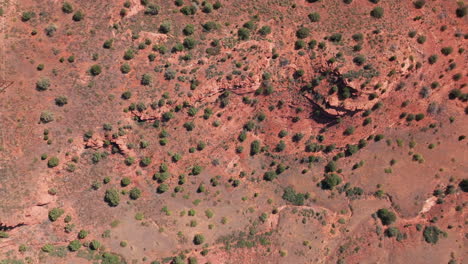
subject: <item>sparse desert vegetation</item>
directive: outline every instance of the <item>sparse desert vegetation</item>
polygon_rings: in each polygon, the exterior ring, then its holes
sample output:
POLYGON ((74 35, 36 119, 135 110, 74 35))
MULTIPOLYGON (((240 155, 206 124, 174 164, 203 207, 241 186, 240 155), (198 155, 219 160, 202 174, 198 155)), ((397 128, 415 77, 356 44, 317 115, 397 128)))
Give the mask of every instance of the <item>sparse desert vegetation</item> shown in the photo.
POLYGON ((107 264, 140 263, 462 263, 465 255, 468 183, 467 149, 468 106, 466 42, 466 5, 463 1, 333 0, 271 1, 182 0, 58 1, 5 1, 0 8, 2 47, 0 61, 0 264, 52 263, 90 263, 107 264))

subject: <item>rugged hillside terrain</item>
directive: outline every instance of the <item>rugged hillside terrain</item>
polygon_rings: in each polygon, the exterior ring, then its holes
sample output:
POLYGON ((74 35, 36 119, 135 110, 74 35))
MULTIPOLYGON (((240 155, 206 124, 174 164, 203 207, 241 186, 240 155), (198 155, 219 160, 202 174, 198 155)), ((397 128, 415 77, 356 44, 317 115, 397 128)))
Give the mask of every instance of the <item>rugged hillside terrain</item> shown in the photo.
POLYGON ((468 147, 467 28, 467 6, 463 1, 435 0, 282 0, 262 1, 117 0, 113 1, 3 0, 0 7, 0 263, 323 263, 465 263, 467 258, 468 147))

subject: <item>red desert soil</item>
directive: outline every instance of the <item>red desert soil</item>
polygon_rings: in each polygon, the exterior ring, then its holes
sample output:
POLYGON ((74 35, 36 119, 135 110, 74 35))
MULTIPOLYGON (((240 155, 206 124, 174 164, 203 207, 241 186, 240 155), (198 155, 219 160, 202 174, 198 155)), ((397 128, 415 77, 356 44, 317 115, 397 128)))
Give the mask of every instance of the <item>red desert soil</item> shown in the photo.
POLYGON ((468 6, 462 1, 420 0, 280 0, 276 1, 128 0, 109 1, 67 0, 3 0, 0 9, 0 264, 47 263, 190 263, 466 263, 467 256, 468 152, 466 136, 468 108, 467 68, 468 6))

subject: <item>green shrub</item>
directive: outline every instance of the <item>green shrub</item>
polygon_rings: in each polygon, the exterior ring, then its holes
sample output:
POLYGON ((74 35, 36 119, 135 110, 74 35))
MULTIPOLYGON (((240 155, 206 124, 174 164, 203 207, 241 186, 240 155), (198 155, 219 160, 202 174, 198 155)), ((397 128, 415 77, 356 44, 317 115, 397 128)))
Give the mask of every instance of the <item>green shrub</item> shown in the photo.
POLYGON ((130 72, 131 68, 129 64, 127 63, 125 63, 121 65, 120 70, 123 74, 126 74, 130 72))
POLYGON ((73 8, 71 4, 68 2, 64 2, 62 6, 62 11, 67 14, 71 14, 73 12, 73 8))
POLYGON ((78 251, 81 247, 81 242, 78 240, 74 240, 70 242, 68 246, 68 249, 73 252, 78 251))
POLYGON ((251 144, 250 149, 250 155, 253 156, 259 153, 260 151, 260 142, 258 140, 254 140, 251 144))
POLYGON ((323 180, 321 182, 321 188, 327 190, 332 190, 335 186, 339 185, 342 181, 341 177, 339 175, 332 173, 331 174, 327 174, 323 180))
POLYGON ((351 126, 347 127, 344 131, 343 134, 349 136, 347 135, 352 135, 354 133, 355 129, 353 126, 351 126))
POLYGON ((118 206, 118 205, 120 202, 120 197, 119 192, 115 189, 107 189, 105 193, 105 197, 104 198, 105 202, 107 202, 109 206, 113 207, 118 206))
POLYGON ((426 226, 423 232, 423 236, 426 242, 431 244, 435 244, 437 243, 439 239, 439 235, 442 234, 442 231, 438 228, 435 226, 426 226))
POLYGON ((92 250, 97 250, 101 247, 101 243, 100 242, 96 240, 92 240, 89 244, 89 248, 92 250))
POLYGON ((48 253, 52 252, 52 250, 53 252, 55 248, 54 246, 50 244, 47 244, 42 247, 41 248, 42 251, 48 253))
POLYGON ((124 187, 128 186, 131 182, 131 179, 127 177, 123 177, 125 178, 122 178, 121 182, 121 186, 124 187))
POLYGON ((390 237, 394 237, 399 236, 397 235, 401 233, 399 231, 398 228, 395 227, 391 227, 385 230, 385 234, 386 236, 392 238, 390 237))
POLYGON ((128 49, 124 54, 123 58, 126 60, 130 60, 134 58, 135 54, 135 51, 132 49, 128 49))
POLYGON ((383 17, 384 13, 384 9, 381 7, 376 7, 373 9, 372 10, 370 14, 372 17, 377 18, 379 19, 383 17))
POLYGON ((201 26, 203 27, 204 31, 209 32, 213 31, 214 30, 219 29, 219 24, 215 23, 217 22, 210 21, 205 23, 201 26))
POLYGON ((82 11, 78 11, 74 13, 73 18, 72 16, 73 21, 78 22, 84 19, 84 13, 82 11))
POLYGON ((33 12, 29 11, 27 12, 23 12, 22 15, 21 20, 24 22, 26 22, 35 17, 37 15, 33 12))
POLYGON ((362 55, 359 55, 355 57, 354 56, 353 61, 356 65, 361 66, 366 62, 366 58, 362 55))
POLYGON ((151 16, 157 15, 159 14, 160 8, 158 5, 153 4, 149 4, 148 6, 147 4, 147 7, 144 12, 147 15, 153 15, 151 16))
POLYGON ((50 37, 54 36, 55 32, 57 31, 57 27, 53 24, 48 25, 45 29, 45 32, 48 37, 50 37))
POLYGON ((441 53, 446 56, 450 55, 453 51, 453 48, 451 47, 444 47, 441 49, 441 53))
POLYGON ((39 91, 43 91, 47 90, 50 86, 50 80, 47 78, 42 78, 36 82, 36 89, 39 91))
POLYGON ((197 43, 195 39, 190 37, 184 39, 183 44, 185 48, 190 50, 191 49, 195 48, 195 47, 197 43))
POLYGON ((54 208, 50 210, 48 214, 48 217, 50 221, 55 222, 59 217, 63 215, 65 211, 63 209, 59 208, 54 208))
POLYGON ((197 176, 195 175, 199 175, 202 171, 203 168, 201 166, 197 165, 193 166, 193 167, 191 171, 191 174, 197 176))
POLYGON ((459 19, 460 18, 464 17, 467 13, 468 7, 466 6, 461 6, 457 8, 456 11, 456 15, 459 19))
POLYGON ((164 193, 169 190, 169 186, 168 185, 163 183, 164 184, 160 184, 157 189, 157 193, 161 193, 160 194, 164 193))
POLYGON ((437 62, 438 58, 438 56, 436 55, 431 55, 428 59, 429 64, 433 64, 437 62))
POLYGON ((416 0, 418 1, 414 1, 413 4, 415 8, 420 9, 425 5, 426 1, 424 0, 416 0))
POLYGON ((53 113, 48 111, 45 111, 41 113, 40 118, 40 122, 45 124, 50 122, 54 121, 54 117, 53 113))
POLYGON ((268 171, 264 173, 263 178, 264 180, 268 181, 272 181, 277 178, 277 175, 275 171, 268 171))
POLYGON ((424 44, 426 41, 426 37, 422 35, 420 36, 418 36, 417 41, 419 44, 424 44))
POLYGON ((85 230, 80 230, 77 236, 79 240, 80 239, 84 239, 88 236, 89 232, 85 230))
POLYGON ((47 165, 48 165, 49 168, 53 168, 59 165, 59 159, 56 157, 51 157, 48 161, 47 165))
POLYGON ((180 11, 181 13, 188 16, 190 15, 194 15, 196 13, 197 9, 195 6, 185 6, 180 9, 180 11))
POLYGON ((202 8, 202 12, 207 13, 211 13, 213 10, 213 5, 210 3, 204 1, 203 4, 202 8))
POLYGON ((145 157, 143 158, 142 158, 140 162, 140 166, 145 167, 149 166, 151 163, 152 162, 151 157, 145 157))
POLYGON ((66 105, 68 102, 68 101, 67 97, 63 96, 60 96, 55 98, 55 103, 56 105, 61 107, 62 106, 66 105))
POLYGON ((258 33, 263 36, 265 36, 271 33, 271 27, 267 26, 263 26, 259 29, 258 33))
POLYGON ((164 34, 168 34, 171 31, 172 25, 169 21, 166 21, 162 23, 159 27, 159 32, 164 34))
POLYGON ((239 29, 237 34, 239 39, 242 40, 248 40, 250 37, 250 30, 249 30, 246 28, 241 28, 239 29))
POLYGON ((296 37, 300 39, 304 39, 308 37, 310 34, 310 30, 308 28, 302 27, 300 28, 296 31, 296 37))
POLYGON ((183 34, 187 36, 192 35, 194 33, 195 29, 194 25, 190 24, 189 24, 185 26, 183 30, 183 34))
POLYGON ((194 236, 193 243, 196 245, 200 245, 204 243, 205 239, 203 235, 201 234, 197 234, 194 236))
POLYGON ((300 193, 296 193, 296 192, 291 186, 285 188, 282 197, 282 199, 292 204, 297 206, 301 206, 304 205, 304 201, 305 201, 307 196, 304 194, 300 193))
POLYGON ((311 22, 319 22, 320 20, 320 14, 317 12, 312 12, 314 13, 310 13, 309 12, 308 17, 311 22))
POLYGON ((102 71, 102 70, 101 66, 96 64, 96 65, 91 66, 90 70, 89 71, 91 75, 95 76, 99 75, 102 71))
POLYGON ((460 189, 464 192, 468 192, 468 179, 464 179, 460 181, 459 185, 460 189))
POLYGON ((383 225, 389 225, 396 221, 396 215, 392 212, 385 208, 384 208, 377 210, 377 216, 381 221, 383 225))
POLYGON ((141 80, 141 84, 147 86, 151 84, 152 82, 152 76, 149 74, 145 73, 144 75, 143 73, 141 80))

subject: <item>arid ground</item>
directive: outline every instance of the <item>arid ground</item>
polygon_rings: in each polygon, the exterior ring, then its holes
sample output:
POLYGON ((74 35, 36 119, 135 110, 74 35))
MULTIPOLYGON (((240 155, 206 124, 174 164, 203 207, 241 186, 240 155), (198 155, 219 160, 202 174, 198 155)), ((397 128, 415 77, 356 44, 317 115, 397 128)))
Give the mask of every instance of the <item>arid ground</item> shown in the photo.
POLYGON ((0 264, 53 263, 153 264, 172 263, 250 264, 265 263, 413 263, 468 263, 468 66, 468 4, 454 0, 99 0, 0 0, 0 264))

